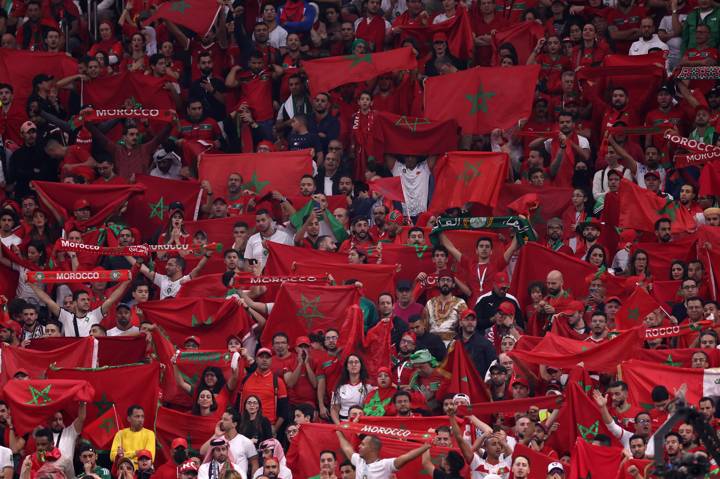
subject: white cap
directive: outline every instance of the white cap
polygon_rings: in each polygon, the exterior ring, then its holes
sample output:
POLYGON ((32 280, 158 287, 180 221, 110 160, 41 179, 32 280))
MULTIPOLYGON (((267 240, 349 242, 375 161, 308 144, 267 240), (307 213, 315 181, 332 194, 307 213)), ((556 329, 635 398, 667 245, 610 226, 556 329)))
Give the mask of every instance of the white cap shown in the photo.
POLYGON ((564 467, 562 463, 558 462, 551 462, 548 466, 547 471, 548 473, 555 469, 559 469, 563 471, 564 473, 564 467))

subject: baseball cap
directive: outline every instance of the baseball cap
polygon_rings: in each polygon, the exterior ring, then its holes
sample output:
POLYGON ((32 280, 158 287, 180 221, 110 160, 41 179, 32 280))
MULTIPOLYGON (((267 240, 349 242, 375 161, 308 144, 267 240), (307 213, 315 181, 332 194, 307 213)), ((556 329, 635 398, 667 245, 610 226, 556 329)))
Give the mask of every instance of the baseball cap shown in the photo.
POLYGON ((34 122, 28 120, 21 125, 20 129, 21 133, 25 133, 33 129, 37 130, 37 127, 34 122))
POLYGON ((191 341, 196 343, 199 347, 201 344, 201 342, 199 338, 193 335, 187 337, 183 340, 183 344, 184 344, 191 341))
POLYGON ((402 334, 401 339, 408 339, 415 343, 417 342, 417 337, 415 333, 411 331, 407 331, 402 334))
POLYGON ((570 316, 577 312, 582 312, 584 309, 584 305, 581 301, 573 300, 568 303, 565 309, 564 309, 559 313, 566 316, 570 316))
POLYGON ((551 462, 548 466, 547 471, 548 473, 552 472, 557 469, 558 469, 564 473, 564 466, 559 462, 551 462))
POLYGON ((116 305, 116 310, 120 309, 121 308, 125 308, 129 310, 131 309, 130 305, 126 303, 122 302, 116 305))
POLYGON ((660 175, 658 171, 654 170, 648 170, 644 175, 645 179, 646 178, 649 176, 653 176, 657 178, 658 179, 660 179, 660 175))
POLYGON ((214 199, 213 204, 218 202, 222 202, 226 204, 228 204, 225 198, 220 196, 214 199))
POLYGON ((306 336, 300 336, 296 339, 295 344, 296 348, 297 347, 301 345, 306 345, 310 347, 311 343, 310 339, 306 336))
POLYGON ((529 388, 529 384, 526 378, 521 376, 515 376, 511 382, 511 387, 515 385, 515 384, 519 384, 523 385, 528 388, 529 388))
POLYGON ((618 304, 622 304, 622 303, 621 299, 617 296, 613 296, 606 298, 606 303, 613 302, 617 302, 618 304))
POLYGON ((258 349, 256 353, 256 356, 258 356, 262 354, 266 354, 272 356, 272 351, 268 348, 265 347, 258 349))
POLYGON ((89 209, 90 208, 90 204, 88 200, 83 198, 84 199, 79 199, 74 202, 73 206, 73 210, 89 209))
POLYGON ((432 39, 433 43, 436 42, 446 42, 449 40, 448 39, 447 35, 443 32, 437 32, 433 35, 432 39))
POLYGON ((197 474, 198 470, 198 466, 191 460, 190 460, 183 462, 180 466, 180 473, 193 473, 197 474))
POLYGON ((438 280, 446 277, 454 279, 454 276, 451 270, 447 269, 443 269, 438 272, 437 275, 438 280))
POLYGON ((171 445, 171 449, 175 449, 178 447, 182 447, 186 449, 188 448, 188 444, 186 439, 185 438, 177 437, 172 441, 171 445))
POLYGON ((495 273, 495 274, 493 278, 494 285, 500 287, 509 287, 510 285, 509 281, 509 277, 507 273, 503 271, 502 271, 495 273))
POLYGON ((408 280, 399 280, 396 285, 396 289, 400 291, 408 291, 412 289, 412 283, 408 280))
POLYGON ((144 457, 148 458, 152 460, 152 453, 148 450, 145 449, 137 451, 136 456, 139 459, 144 457))
POLYGON ((469 316, 473 316, 477 318, 477 314, 476 313, 473 309, 469 308, 461 312, 460 319, 464 319, 468 317, 469 316))
POLYGON ((513 303, 506 301, 499 305, 497 310, 501 313, 507 315, 515 315, 516 311, 516 309, 513 303))

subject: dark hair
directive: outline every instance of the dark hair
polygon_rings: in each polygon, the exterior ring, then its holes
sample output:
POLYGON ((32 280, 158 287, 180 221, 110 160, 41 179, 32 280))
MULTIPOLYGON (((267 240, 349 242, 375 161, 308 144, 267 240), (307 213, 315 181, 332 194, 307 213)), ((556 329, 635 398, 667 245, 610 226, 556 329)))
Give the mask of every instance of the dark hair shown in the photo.
POLYGON ((619 387, 624 391, 628 391, 628 386, 625 382, 621 381, 613 381, 608 385, 608 389, 611 388, 619 387))
POLYGON ((295 411, 301 411, 301 412, 303 416, 313 418, 313 417, 315 413, 315 409, 312 405, 305 403, 301 403, 303 404, 299 404, 295 407, 295 411))
POLYGON ((687 279, 687 269, 688 271, 687 265, 684 261, 680 260, 672 260, 669 275, 669 279, 673 280, 672 279, 672 266, 677 265, 681 266, 683 273, 681 280, 687 279))
POLYGON ((595 244, 589 248, 586 253, 585 257, 585 261, 588 262, 592 253, 596 250, 600 250, 603 254, 603 261, 601 265, 602 268, 604 266, 606 269, 608 266, 607 261, 608 263, 608 255, 604 247, 598 244, 595 244))
MULTIPOLYGON (((201 389, 209 389, 214 394, 218 394, 222 391, 226 384, 226 380, 221 369, 215 366, 207 366, 203 371, 197 385, 198 394, 201 389), (212 372, 216 376, 217 380, 216 384, 212 387, 206 384, 205 380, 205 376, 208 372, 212 372)), ((196 395, 195 395, 197 400, 197 393, 196 395)))
POLYGON ((75 291, 73 294, 73 301, 77 301, 80 296, 80 295, 85 294, 89 295, 89 293, 88 291, 84 289, 82 289, 75 291))
POLYGON ((408 391, 402 390, 398 390, 393 396, 392 402, 395 403, 398 397, 407 397, 409 401, 410 400, 412 399, 410 394, 408 391))
POLYGON ((490 243, 491 249, 494 245, 493 244, 493 240, 491 237, 487 236, 480 236, 476 241, 476 246, 475 244, 476 249, 477 247, 481 241, 486 241, 490 243))
MULTIPOLYGON (((646 444, 646 441, 644 437, 637 434, 633 434, 629 439, 628 444, 632 442, 634 440, 639 439, 643 441, 643 444, 646 444)), ((646 413, 644 412, 644 414, 648 414, 646 413)))
POLYGON ((127 416, 132 416, 135 410, 139 410, 144 411, 143 407, 139 405, 135 404, 133 404, 127 408, 127 416))
POLYGON ((646 250, 640 249, 636 249, 630 257, 628 265, 628 275, 633 276, 638 275, 635 265, 636 260, 638 255, 644 254, 647 259, 647 264, 646 269, 647 273, 644 275, 649 276, 650 266, 650 257, 646 250))
POLYGON ((214 395, 210 388, 204 387, 202 388, 198 388, 197 394, 195 395, 195 399, 191 411, 191 413, 196 416, 200 416, 201 412, 200 407, 198 403, 199 395, 204 391, 210 392, 212 398, 212 402, 210 408, 210 412, 215 412, 218 406, 214 395))
POLYGON ((264 417, 262 411, 262 401, 257 395, 250 395, 243 399, 241 414, 241 420, 237 427, 239 433, 251 439, 256 431, 262 431, 262 425, 264 417), (255 398, 258 402, 259 406, 255 419, 251 419, 249 414, 245 406, 246 402, 251 398, 255 398))
POLYGON ((323 456, 321 455, 328 454, 332 455, 333 459, 337 459, 337 457, 335 451, 328 449, 324 449, 326 450, 322 450, 319 454, 319 458, 323 456))
POLYGON ((282 337, 289 341, 289 337, 286 333, 282 332, 276 332, 272 337, 271 342, 275 343, 274 342, 277 337, 282 337))
POLYGON ((34 432, 34 436, 35 438, 39 438, 43 437, 47 438, 50 443, 53 444, 54 440, 53 439, 53 435, 52 431, 48 428, 43 427, 39 429, 34 432))
POLYGON ((339 389, 341 386, 350 382, 350 376, 348 370, 348 363, 351 357, 356 357, 360 362, 360 367, 359 378, 362 385, 362 395, 364 396, 368 391, 369 386, 368 382, 369 376, 366 366, 361 356, 352 352, 345 359, 341 373, 340 379, 339 379, 335 388, 336 397, 339 397, 339 389))
POLYGON ((449 252, 445 246, 441 245, 436 245, 438 246, 434 246, 432 250, 432 255, 434 256, 436 252, 440 252, 446 254, 444 255, 449 256, 449 252))
POLYGON ((672 224, 671 220, 668 218, 661 218, 657 220, 654 225, 654 231, 658 231, 661 224, 666 223, 670 225, 672 224))

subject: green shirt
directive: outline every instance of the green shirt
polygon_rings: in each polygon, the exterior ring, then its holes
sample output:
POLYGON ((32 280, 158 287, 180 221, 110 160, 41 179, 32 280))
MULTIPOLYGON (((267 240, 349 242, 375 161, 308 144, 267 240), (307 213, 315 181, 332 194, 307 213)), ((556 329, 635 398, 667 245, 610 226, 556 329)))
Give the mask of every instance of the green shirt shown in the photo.
MULTIPOLYGON (((102 479, 112 479, 110 471, 106 468, 100 467, 101 466, 96 466, 93 471, 94 474, 98 476, 102 479)), ((87 474, 83 473, 79 475, 78 474, 77 478, 80 479, 86 476, 86 475, 87 474)))

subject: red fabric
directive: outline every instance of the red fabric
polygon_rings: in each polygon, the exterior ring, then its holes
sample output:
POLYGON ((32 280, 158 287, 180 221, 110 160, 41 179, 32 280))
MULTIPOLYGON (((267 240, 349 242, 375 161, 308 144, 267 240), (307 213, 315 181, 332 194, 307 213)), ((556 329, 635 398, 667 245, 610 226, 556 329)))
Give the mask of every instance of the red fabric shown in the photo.
POLYGON ((652 461, 647 459, 631 459, 622 464, 615 477, 615 479, 633 479, 636 477, 627 472, 631 466, 635 466, 640 471, 641 477, 645 476, 649 466, 651 465, 652 461))
POLYGON ((145 26, 160 19, 170 21, 178 25, 185 27, 201 36, 205 35, 211 28, 219 12, 220 7, 215 3, 202 0, 185 0, 182 2, 167 2, 161 3, 151 17, 144 22, 145 26))
POLYGON ((556 217, 562 217, 563 213, 572 207, 571 200, 572 188, 551 187, 545 186, 540 188, 527 184, 505 184, 501 189, 497 205, 493 210, 493 216, 508 216, 518 212, 511 208, 511 203, 515 200, 525 195, 534 194, 537 198, 538 204, 538 208, 531 212, 529 218, 540 239, 544 239, 546 234, 546 224, 549 219, 556 217))
POLYGON ((712 161, 702 166, 699 182, 699 196, 706 196, 711 195, 716 196, 720 195, 720 163, 712 161))
POLYGON ((371 193, 375 193, 387 200, 404 202, 405 200, 400 177, 390 177, 388 178, 378 178, 368 183, 371 193))
POLYGON ((27 100, 32 92, 32 81, 35 76, 41 74, 51 75, 58 79, 77 74, 77 61, 73 58, 64 53, 54 53, 8 49, 2 48, 0 52, 0 82, 12 84, 14 91, 13 104, 16 104, 24 111, 27 100))
POLYGON ((89 338, 77 339, 73 338, 65 344, 56 346, 52 349, 42 350, 21 348, 4 344, 2 346, 2 371, 0 375, 0 380, 3 384, 12 379, 18 369, 25 369, 32 379, 43 378, 52 363, 59 367, 92 367, 93 339, 89 338))
POLYGON ((133 404, 137 404, 144 408, 145 416, 145 426, 152 425, 155 419, 155 412, 159 397, 160 366, 158 362, 147 364, 122 366, 93 369, 73 369, 65 368, 49 370, 47 378, 55 380, 67 379, 76 380, 83 379, 88 381, 95 390, 94 397, 89 398, 87 408, 87 421, 92 421, 100 417, 114 403, 121 423, 120 428, 127 426, 125 417, 127 408, 133 404), (129 378, 132 380, 121 380, 121 378, 129 378))
POLYGON ((517 125, 518 120, 530 118, 535 89, 540 68, 538 65, 514 67, 510 76, 505 68, 492 68, 478 67, 451 74, 428 78, 425 83, 425 110, 428 117, 435 120, 456 120, 465 134, 486 134, 497 128, 506 129, 517 125))
POLYGON ((226 339, 233 334, 241 337, 250 329, 250 320, 248 315, 235 299, 185 298, 176 298, 172 301, 149 301, 142 304, 142 310, 146 319, 162 327, 175 345, 182 345, 188 336, 196 336, 202 338, 202 347, 209 349, 226 349, 226 339))
POLYGON ((593 445, 588 442, 579 439, 576 443, 571 455, 571 472, 568 476, 569 479, 582 479, 588 477, 592 472, 592 476, 611 477, 617 473, 624 458, 622 447, 609 447, 597 445, 593 445))
POLYGON ((631 254, 638 249, 646 251, 649 257, 649 269, 653 278, 667 278, 669 273, 672 261, 678 259, 686 261, 692 260, 696 258, 695 236, 689 236, 666 243, 653 242, 643 243, 636 243, 631 250, 631 254))
POLYGON ((255 214, 246 214, 244 215, 235 215, 224 218, 205 219, 193 221, 185 221, 184 226, 191 238, 197 231, 202 231, 206 233, 209 241, 222 244, 224 249, 230 248, 234 244, 233 229, 234 224, 241 221, 247 223, 249 228, 255 228, 255 214))
POLYGON ((671 232, 676 233, 694 230, 696 226, 695 220, 688 211, 671 200, 659 196, 627 180, 622 180, 618 191, 621 206, 619 218, 619 227, 628 228, 641 231, 652 232, 656 221, 661 218, 671 218, 671 232))
POLYGON ((186 439, 190 448, 194 450, 199 451, 203 443, 209 438, 214 436, 214 432, 217 422, 217 418, 212 416, 204 417, 194 415, 177 411, 164 407, 159 407, 157 413, 157 418, 155 424, 156 439, 159 444, 157 458, 154 462, 156 466, 168 461, 172 462, 171 454, 172 454, 171 444, 174 439, 179 437, 186 439))
POLYGON ((364 112, 359 110, 352 116, 351 143, 354 153, 353 178, 364 178, 367 168, 368 163, 374 159, 375 150, 373 133, 374 127, 375 111, 371 110, 364 112))
POLYGON ((461 393, 469 396, 472 403, 491 401, 491 396, 482 378, 469 357, 461 341, 455 341, 450 348, 446 361, 442 368, 450 374, 450 379, 447 385, 446 393, 461 393))
MULTIPOLYGON (((637 360, 624 362, 621 366, 623 381, 628 384, 628 401, 632 404, 642 405, 647 404, 653 404, 651 393, 653 388, 658 384, 662 384, 670 391, 675 391, 683 384, 687 384, 686 400, 688 404, 697 404, 701 397, 708 395, 703 389, 704 376, 706 373, 713 376, 704 380, 711 385, 717 378, 719 374, 701 369, 679 367, 675 364, 671 365, 637 360)), ((663 354, 671 354, 675 351, 669 350, 663 354)))
POLYGON ((19 380, 13 379, 5 384, 2 391, 4 399, 8 406, 13 412, 13 424, 17 434, 24 435, 30 432, 38 425, 44 425, 59 410, 77 411, 77 401, 91 401, 96 392, 88 381, 82 380, 42 379, 19 380))
MULTIPOLYGON (((376 378, 380 367, 389 368, 392 366, 392 359, 393 347, 391 341, 391 333, 393 326, 392 320, 387 319, 381 321, 369 329, 363 340, 361 349, 356 351, 361 354, 370 378, 376 378)), ((356 316, 357 327, 359 333, 361 330, 360 325, 362 322, 362 312, 359 307, 352 308, 356 316)), ((351 349, 343 353, 349 353, 353 352, 351 349)))
POLYGON ((84 199, 90 203, 91 215, 88 221, 81 224, 73 221, 78 227, 84 228, 99 226, 110 216, 114 214, 134 195, 144 192, 145 187, 141 185, 93 185, 73 184, 38 181, 32 181, 34 186, 42 202, 50 206, 64 218, 72 220, 73 216, 74 203, 79 200, 84 199))
POLYGON ((285 275, 293 273, 293 265, 299 257, 298 255, 302 254, 301 259, 307 262, 336 263, 347 266, 347 256, 340 254, 300 248, 292 246, 284 245, 268 241, 267 246, 269 253, 264 273, 270 275, 285 275))
POLYGON ((83 438, 87 439, 97 448, 103 450, 109 450, 115 435, 119 430, 118 422, 119 418, 115 407, 113 406, 94 420, 84 425, 82 432, 83 438))
POLYGON ((511 43, 514 47, 518 56, 518 65, 525 65, 530 54, 537 44, 538 40, 544 37, 544 30, 543 26, 533 21, 527 21, 519 23, 513 24, 501 29, 495 33, 492 38, 493 54, 493 64, 498 65, 500 61, 498 55, 499 47, 504 43, 511 43))
POLYGON ((237 154, 204 154, 199 160, 199 177, 209 181, 216 198, 227 195, 227 178, 232 173, 240 173, 246 183, 243 189, 253 190, 257 194, 278 190, 283 194, 292 194, 298 191, 300 179, 304 174, 312 174, 312 160, 309 149, 294 151, 278 152, 270 154, 259 153, 237 154), (255 186, 251 183, 254 178, 257 183, 255 186))
MULTIPOLYGON (((529 472, 528 479, 546 479, 547 475, 546 473, 548 465, 552 462, 556 462, 557 459, 538 452, 520 443, 517 443, 513 450, 513 461, 518 456, 524 456, 529 460, 531 467, 529 472)), ((566 474, 568 469, 566 465, 566 474)), ((505 402, 504 400, 499 403, 505 402)))
POLYGON ((96 338, 99 342, 98 347, 98 366, 117 366, 142 362, 145 358, 146 347, 145 336, 141 334, 142 335, 130 336, 102 337, 96 338))
POLYGON ((200 185, 198 181, 185 181, 165 179, 147 175, 137 174, 136 179, 137 184, 145 187, 144 191, 140 194, 134 196, 130 199, 125 217, 129 225, 135 227, 142 234, 142 238, 135 238, 136 243, 143 241, 149 241, 155 233, 166 225, 169 220, 169 205, 176 201, 183 205, 186 219, 191 219, 196 208, 200 192, 200 185))
POLYGON ((382 112, 376 112, 373 131, 374 137, 375 156, 382 159, 385 152, 399 154, 416 155, 440 154, 456 149, 458 142, 458 129, 457 124, 454 120, 440 121, 431 121, 426 118, 421 118, 382 112))
POLYGON ((212 273, 199 276, 184 284, 176 296, 178 298, 195 297, 218 298, 225 298, 228 288, 223 285, 222 280, 223 273, 212 273))
POLYGON ((394 292, 396 265, 387 264, 339 264, 330 262, 308 261, 299 261, 293 264, 293 273, 303 275, 313 274, 317 275, 330 274, 337 284, 342 284, 349 279, 355 279, 363 284, 363 295, 369 298, 374 302, 377 302, 379 295, 384 292, 394 292))
POLYGON ((475 202, 492 207, 497 205, 500 193, 508 174, 509 160, 507 154, 503 153, 469 152, 455 151, 446 154, 438 160, 433 172, 436 181, 433 196, 428 211, 439 212, 451 207, 461 207, 468 202, 475 202))
POLYGON ((368 44, 371 51, 380 52, 384 51, 384 46, 386 34, 386 21, 382 15, 372 15, 368 13, 366 17, 361 17, 355 32, 355 38, 365 40, 368 44))
POLYGON ((615 317, 616 328, 621 330, 634 328, 642 324, 645 317, 650 313, 661 306, 645 289, 638 287, 634 291, 622 304, 615 317))
POLYGON ((472 57, 474 48, 473 32, 469 14, 464 6, 457 4, 455 15, 451 18, 439 23, 426 25, 416 24, 401 24, 397 26, 408 36, 414 38, 421 44, 431 43, 435 33, 445 33, 449 51, 456 57, 462 59, 468 59, 472 57))
POLYGON ((303 62, 303 67, 308 76, 311 91, 313 95, 331 90, 339 86, 349 83, 361 82, 372 79, 382 74, 402 70, 414 70, 417 66, 417 62, 409 46, 381 53, 369 54, 356 57, 352 55, 344 56, 336 56, 303 62))
POLYGON ((174 109, 175 105, 168 91, 163 88, 166 82, 165 78, 158 78, 139 72, 125 72, 107 77, 99 78, 93 81, 86 82, 84 88, 85 102, 96 108, 112 108, 123 107, 127 99, 132 99, 144 108, 174 109))

